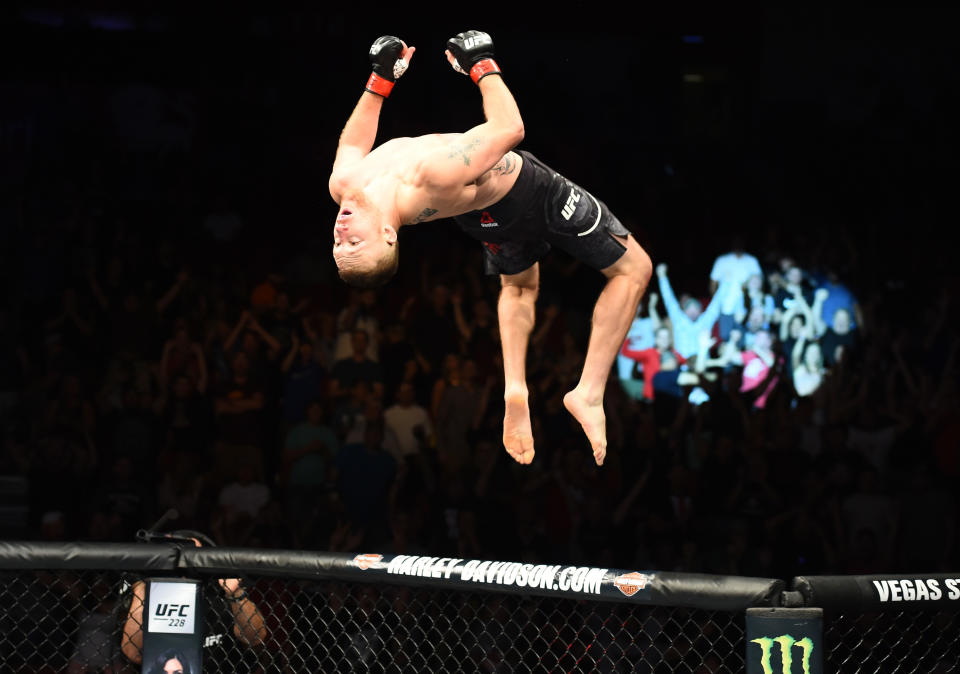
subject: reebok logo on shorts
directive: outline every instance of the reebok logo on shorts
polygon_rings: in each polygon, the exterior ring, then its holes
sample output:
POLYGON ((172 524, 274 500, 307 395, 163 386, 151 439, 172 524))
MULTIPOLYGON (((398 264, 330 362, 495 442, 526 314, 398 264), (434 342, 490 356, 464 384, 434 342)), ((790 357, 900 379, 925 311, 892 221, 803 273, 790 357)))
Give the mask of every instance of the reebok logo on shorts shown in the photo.
POLYGON ((499 223, 496 221, 494 219, 488 211, 483 211, 481 215, 480 221, 481 227, 485 228, 498 227, 499 223))

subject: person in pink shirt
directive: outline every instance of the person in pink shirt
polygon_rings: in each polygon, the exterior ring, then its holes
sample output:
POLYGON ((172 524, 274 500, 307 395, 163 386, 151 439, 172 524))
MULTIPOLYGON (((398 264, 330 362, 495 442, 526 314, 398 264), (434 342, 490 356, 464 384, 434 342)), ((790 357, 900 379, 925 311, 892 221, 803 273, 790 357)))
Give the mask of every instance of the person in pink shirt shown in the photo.
POLYGON ((741 381, 739 392, 754 398, 753 404, 754 408, 763 408, 779 381, 783 358, 774 351, 774 337, 768 328, 762 328, 753 333, 753 338, 749 347, 741 351, 739 330, 731 331, 730 339, 721 346, 719 358, 710 358, 705 351, 714 345, 709 333, 702 335, 701 349, 702 353, 698 360, 702 365, 698 370, 708 369, 717 367, 725 369, 732 367, 741 369, 741 381))
POLYGON ((773 338, 769 330, 760 330, 755 335, 753 344, 750 349, 740 352, 740 358, 743 365, 740 393, 747 393, 765 385, 764 391, 754 400, 754 407, 763 408, 767 400, 779 381, 779 375, 770 372, 777 363, 778 357, 773 350, 773 338))

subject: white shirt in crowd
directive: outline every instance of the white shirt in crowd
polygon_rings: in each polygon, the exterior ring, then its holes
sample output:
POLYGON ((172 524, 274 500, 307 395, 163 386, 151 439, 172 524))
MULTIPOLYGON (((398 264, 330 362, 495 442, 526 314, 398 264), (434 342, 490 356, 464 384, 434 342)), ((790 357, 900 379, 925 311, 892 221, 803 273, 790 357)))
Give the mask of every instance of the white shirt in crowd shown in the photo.
POLYGON ((397 455, 394 457, 400 460, 407 456, 413 455, 419 452, 419 444, 414 434, 414 430, 418 425, 423 427, 426 437, 430 437, 433 433, 428 414, 424 408, 416 404, 405 406, 396 403, 384 412, 385 424, 392 430, 397 442, 397 455))
POLYGON ((819 372, 811 372, 805 367, 799 367, 794 370, 793 375, 795 390, 799 396, 805 396, 812 395, 819 387, 823 379, 823 375, 819 372))
POLYGON ((726 294, 721 299, 720 313, 726 315, 733 315, 742 300, 743 286, 753 274, 762 274, 762 270, 758 260, 755 256, 745 252, 731 252, 718 256, 715 260, 710 275, 710 279, 722 285, 723 281, 730 281, 726 294))
POLYGON ((352 324, 347 323, 348 309, 343 309, 337 317, 337 334, 334 347, 333 362, 351 357, 353 352, 351 342, 353 330, 360 329, 365 331, 368 337, 368 342, 366 355, 372 362, 379 362, 379 321, 372 315, 361 315, 355 316, 352 324))

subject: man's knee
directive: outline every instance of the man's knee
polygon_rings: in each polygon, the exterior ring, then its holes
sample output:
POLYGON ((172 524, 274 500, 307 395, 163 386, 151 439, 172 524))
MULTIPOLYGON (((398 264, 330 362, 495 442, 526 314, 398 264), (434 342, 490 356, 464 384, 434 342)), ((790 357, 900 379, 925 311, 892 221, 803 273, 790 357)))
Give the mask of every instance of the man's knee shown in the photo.
POLYGON ((519 285, 509 284, 502 286, 500 294, 500 301, 499 303, 502 308, 504 304, 513 304, 518 303, 531 304, 536 302, 539 290, 538 285, 519 285))
POLYGON ((645 289, 651 278, 653 270, 652 260, 648 254, 631 235, 625 242, 626 250, 623 256, 613 265, 603 272, 609 277, 618 276, 626 276, 645 289))
POLYGON ((652 277, 653 269, 653 264, 649 255, 639 244, 635 244, 637 252, 637 259, 634 266, 635 268, 633 272, 634 277, 646 287, 652 277))

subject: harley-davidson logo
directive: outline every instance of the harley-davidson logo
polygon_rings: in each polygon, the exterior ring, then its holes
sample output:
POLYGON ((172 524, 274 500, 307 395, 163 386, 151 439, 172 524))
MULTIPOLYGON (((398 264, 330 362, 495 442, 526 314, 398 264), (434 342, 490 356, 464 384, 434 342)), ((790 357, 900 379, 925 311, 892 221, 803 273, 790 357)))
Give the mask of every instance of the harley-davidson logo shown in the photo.
POLYGON ((645 588, 648 583, 653 580, 654 576, 636 572, 632 572, 615 577, 614 584, 625 596, 632 596, 638 591, 645 588))
POLYGON ((358 554, 353 561, 361 570, 366 570, 371 566, 382 560, 383 556, 379 554, 358 554))

